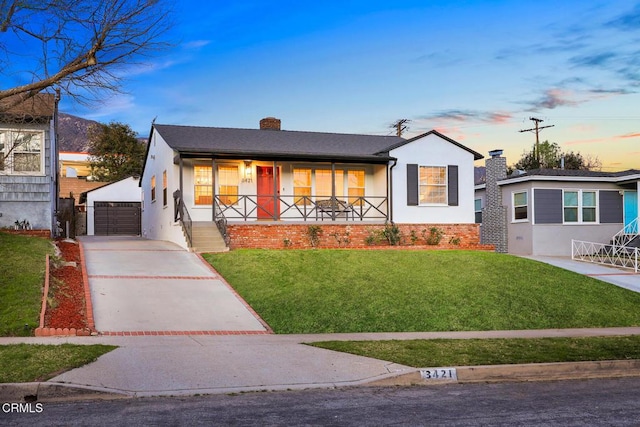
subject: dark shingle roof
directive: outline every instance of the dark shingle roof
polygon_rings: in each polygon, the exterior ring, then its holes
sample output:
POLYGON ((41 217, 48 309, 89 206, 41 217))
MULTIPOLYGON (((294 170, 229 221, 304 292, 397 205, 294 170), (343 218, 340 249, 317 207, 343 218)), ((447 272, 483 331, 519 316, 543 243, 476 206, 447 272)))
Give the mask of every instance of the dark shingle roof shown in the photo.
POLYGON ((435 135, 466 151, 470 153, 474 156, 474 160, 479 160, 485 157, 483 155, 465 146, 441 133, 435 130, 432 130, 425 133, 416 136, 407 140, 403 140, 397 143, 392 146, 387 148, 387 151, 394 149, 429 135, 435 135))
POLYGON ((537 177, 544 177, 549 179, 553 179, 553 177, 564 178, 623 178, 627 176, 640 175, 640 170, 632 169, 615 172, 608 172, 584 170, 551 169, 534 169, 518 174, 513 174, 502 180, 501 182, 505 182, 517 179, 524 179, 533 180, 537 177))
POLYGON ((390 159, 387 148, 406 141, 400 137, 294 131, 203 127, 154 124, 154 127, 171 148, 181 153, 194 155, 211 154, 222 157, 242 157, 283 159, 292 158, 300 159, 386 162, 390 159))
POLYGON ((8 97, 0 100, 0 120, 7 122, 23 123, 36 122, 45 122, 53 117, 55 110, 55 95, 46 93, 40 93, 29 97, 20 94, 8 97))

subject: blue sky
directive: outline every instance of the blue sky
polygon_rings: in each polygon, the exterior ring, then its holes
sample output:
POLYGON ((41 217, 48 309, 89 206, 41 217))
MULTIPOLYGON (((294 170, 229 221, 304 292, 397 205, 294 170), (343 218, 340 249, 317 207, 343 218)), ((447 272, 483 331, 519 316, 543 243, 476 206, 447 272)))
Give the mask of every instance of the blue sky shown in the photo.
POLYGON ((372 1, 201 1, 183 0, 174 2, 174 26, 168 37, 175 47, 125 71, 125 94, 117 95, 98 106, 87 108, 62 100, 61 109, 65 112, 104 122, 121 121, 146 136, 153 118, 159 123, 226 127, 257 128, 260 119, 271 115, 282 119, 282 129, 386 135, 393 132, 389 125, 401 117, 411 120, 405 138, 435 129, 485 155, 490 149, 503 148, 509 164, 516 162, 525 150, 530 150, 536 137, 530 132, 517 132, 532 127, 531 116, 545 120, 541 125, 554 125, 540 133, 541 139, 556 142, 565 150, 599 157, 605 171, 640 167, 640 0, 565 1, 372 1))

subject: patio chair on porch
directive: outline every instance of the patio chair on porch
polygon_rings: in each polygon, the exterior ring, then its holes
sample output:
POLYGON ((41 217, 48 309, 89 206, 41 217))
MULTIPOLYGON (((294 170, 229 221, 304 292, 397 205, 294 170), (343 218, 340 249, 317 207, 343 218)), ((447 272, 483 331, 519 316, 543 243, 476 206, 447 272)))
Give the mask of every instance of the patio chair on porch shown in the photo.
POLYGON ((331 218, 335 211, 335 217, 343 216, 344 218, 348 220, 350 215, 352 220, 356 219, 355 218, 354 213, 354 209, 346 202, 342 200, 336 199, 335 200, 329 199, 324 200, 318 200, 316 203, 316 219, 324 220, 325 215, 331 218))

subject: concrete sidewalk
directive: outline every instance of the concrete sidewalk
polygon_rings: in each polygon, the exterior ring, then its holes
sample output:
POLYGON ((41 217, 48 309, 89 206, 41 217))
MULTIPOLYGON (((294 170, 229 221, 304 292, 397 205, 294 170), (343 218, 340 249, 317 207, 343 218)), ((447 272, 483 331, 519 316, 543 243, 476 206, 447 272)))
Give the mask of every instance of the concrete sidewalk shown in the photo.
POLYGON ((569 257, 531 256, 523 256, 526 258, 542 262, 587 276, 636 292, 640 292, 640 273, 636 273, 630 269, 616 268, 616 267, 574 260, 569 257))
MULTIPOLYGON (((12 385, 0 384, 0 401, 14 401, 23 399, 27 395, 37 395, 39 401, 51 401, 69 398, 89 399, 93 398, 209 394, 253 391, 322 388, 376 384, 421 384, 419 369, 390 362, 321 349, 309 346, 303 343, 331 340, 390 340, 449 338, 490 338, 640 335, 640 328, 581 329, 467 332, 403 333, 289 335, 167 336, 132 337, 110 336, 82 337, 0 338, 0 345, 13 343, 80 344, 112 344, 120 347, 90 364, 59 375, 46 382, 12 385)), ((640 361, 621 361, 613 363, 594 363, 545 364, 543 372, 530 374, 532 369, 543 369, 538 365, 507 365, 501 366, 458 368, 460 372, 468 372, 466 379, 458 375, 459 382, 549 379, 550 366, 561 371, 564 378, 602 377, 631 375, 640 376, 640 361)))

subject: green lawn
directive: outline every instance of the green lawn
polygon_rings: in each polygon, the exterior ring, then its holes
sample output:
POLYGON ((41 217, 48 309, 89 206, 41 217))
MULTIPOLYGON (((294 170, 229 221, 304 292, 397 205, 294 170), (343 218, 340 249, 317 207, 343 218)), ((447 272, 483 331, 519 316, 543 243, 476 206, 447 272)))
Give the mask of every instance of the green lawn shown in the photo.
POLYGON ((474 251, 352 250, 235 250, 230 252, 203 255, 277 333, 383 332, 489 330, 634 326, 640 325, 640 294, 542 263, 509 255, 474 251))
POLYGON ((313 343, 311 345, 322 348, 380 359, 418 368, 456 366, 567 362, 640 359, 640 336, 608 337, 548 338, 524 339, 471 339, 465 340, 455 339, 372 341, 333 341, 313 343))
POLYGON ((38 327, 45 273, 45 255, 53 252, 53 246, 49 240, 42 238, 8 234, 0 232, 0 296, 0 336, 28 336, 33 334, 33 330, 38 327))
POLYGON ((118 347, 105 345, 73 345, 69 344, 53 345, 39 345, 17 344, 15 345, 0 345, 0 383, 27 382, 45 381, 68 370, 79 367, 94 361, 100 356, 118 347))

